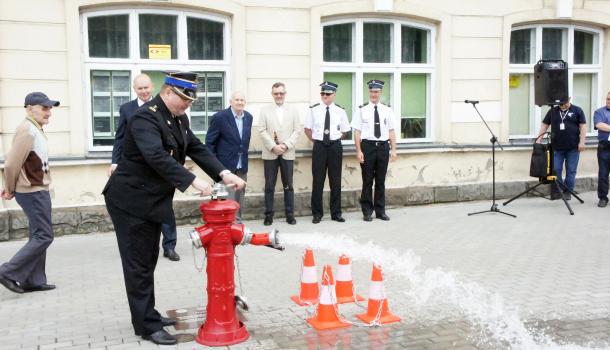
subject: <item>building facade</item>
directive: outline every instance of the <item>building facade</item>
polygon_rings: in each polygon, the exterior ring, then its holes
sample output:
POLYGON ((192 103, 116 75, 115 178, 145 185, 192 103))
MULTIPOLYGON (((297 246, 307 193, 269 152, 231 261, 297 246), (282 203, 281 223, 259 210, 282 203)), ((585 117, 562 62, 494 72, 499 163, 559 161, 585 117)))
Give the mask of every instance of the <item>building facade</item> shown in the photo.
MULTIPOLYGON (((211 114, 228 106, 231 91, 244 91, 250 112, 256 117, 261 106, 271 102, 271 84, 280 80, 287 85, 287 101, 296 104, 304 116, 310 104, 319 102, 319 83, 326 79, 340 84, 336 100, 350 115, 367 97, 365 82, 373 78, 386 81, 382 100, 391 105, 398 118, 399 159, 390 165, 386 186, 393 188, 424 188, 468 186, 491 183, 490 135, 472 107, 463 100, 480 100, 479 109, 505 148, 497 156, 497 180, 504 183, 528 181, 531 144, 546 110, 534 105, 533 65, 540 59, 562 59, 569 63, 569 93, 591 121, 593 111, 602 105, 610 88, 610 1, 590 0, 474 0, 462 1, 440 0, 234 0, 230 1, 188 0, 107 1, 101 0, 30 0, 0 2, 0 155, 9 149, 14 130, 24 115, 22 100, 29 91, 42 91, 61 102, 46 130, 49 139, 53 180, 52 193, 54 206, 68 207, 95 206, 104 203, 100 193, 106 181, 119 105, 136 97, 131 87, 133 77, 141 71, 150 74, 158 90, 162 81, 162 71, 176 69, 200 72, 200 97, 189 112, 193 130, 204 139, 211 114)), ((311 145, 303 135, 298 146, 295 174, 295 190, 308 196, 311 185, 311 145)), ((344 143, 343 187, 356 193, 362 184, 351 135, 344 143)), ((253 131, 248 190, 252 197, 262 196, 264 181, 260 151, 262 144, 253 131)), ((578 178, 596 177, 595 131, 590 123, 588 148, 581 157, 578 178)), ((14 201, 3 201, 4 210, 17 207, 14 201)))

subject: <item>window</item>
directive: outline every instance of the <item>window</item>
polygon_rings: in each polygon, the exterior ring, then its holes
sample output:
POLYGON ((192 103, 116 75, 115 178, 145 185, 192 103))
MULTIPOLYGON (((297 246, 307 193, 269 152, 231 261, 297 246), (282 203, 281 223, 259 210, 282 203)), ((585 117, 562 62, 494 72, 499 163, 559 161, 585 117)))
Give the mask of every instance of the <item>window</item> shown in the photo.
POLYGON ((322 67, 325 79, 339 84, 335 102, 345 108, 350 120, 355 109, 363 103, 368 101, 368 89, 365 83, 372 79, 379 79, 385 82, 381 100, 392 107, 397 118, 397 139, 404 141, 432 141, 431 110, 431 95, 434 70, 433 48, 432 43, 435 32, 433 25, 394 20, 360 18, 351 20, 330 21, 323 24, 323 58, 322 67))
POLYGON ((114 137, 118 123, 120 106, 136 97, 132 87, 133 78, 140 73, 147 73, 153 82, 155 95, 159 92, 164 80, 164 70, 186 70, 199 73, 198 99, 186 113, 190 116, 192 130, 203 140, 209 124, 209 117, 227 105, 228 80, 230 63, 229 21, 226 17, 194 12, 150 9, 100 11, 83 13, 82 17, 84 48, 84 66, 88 78, 87 85, 90 139, 90 150, 110 150, 114 142, 114 137))
POLYGON ((601 30, 573 25, 533 25, 514 28, 511 33, 510 44, 509 71, 509 133, 512 138, 530 138, 538 132, 540 124, 548 110, 547 106, 539 107, 534 105, 534 88, 533 67, 539 59, 561 59, 568 63, 569 93, 572 98, 572 103, 582 108, 587 118, 589 132, 593 132, 593 126, 591 120, 594 110, 598 107, 601 85, 599 81, 601 70, 601 61, 599 44, 603 34, 601 30))

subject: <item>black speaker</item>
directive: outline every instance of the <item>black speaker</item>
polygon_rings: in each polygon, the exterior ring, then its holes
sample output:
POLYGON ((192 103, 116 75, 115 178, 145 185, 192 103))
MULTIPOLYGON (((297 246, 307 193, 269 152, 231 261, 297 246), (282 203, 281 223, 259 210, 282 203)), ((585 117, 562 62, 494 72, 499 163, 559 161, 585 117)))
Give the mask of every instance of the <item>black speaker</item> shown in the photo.
POLYGON ((568 100, 569 96, 568 91, 568 70, 567 63, 562 60, 540 60, 534 67, 535 102, 535 104, 539 106, 548 105, 556 105, 568 100))

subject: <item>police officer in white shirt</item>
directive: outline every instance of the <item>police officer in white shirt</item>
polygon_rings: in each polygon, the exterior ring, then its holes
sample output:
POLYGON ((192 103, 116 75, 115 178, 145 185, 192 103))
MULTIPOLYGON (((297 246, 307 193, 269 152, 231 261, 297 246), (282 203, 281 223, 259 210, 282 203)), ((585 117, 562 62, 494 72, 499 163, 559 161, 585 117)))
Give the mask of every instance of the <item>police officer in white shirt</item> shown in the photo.
POLYGON ((341 140, 350 129, 349 122, 345 110, 334 103, 338 84, 326 81, 321 84, 321 103, 311 105, 304 126, 304 134, 314 143, 312 154, 312 174, 313 178, 311 204, 313 218, 312 222, 316 224, 320 222, 323 215, 322 195, 327 171, 328 173, 330 188, 330 203, 331 219, 338 222, 345 222, 341 210, 341 194, 342 148, 341 140))
POLYGON ((363 182, 360 202, 364 221, 372 221, 373 210, 377 218, 386 221, 390 220, 385 211, 385 180, 389 159, 393 161, 397 158, 396 149, 396 139, 394 127, 395 120, 393 110, 388 106, 380 102, 381 92, 383 88, 384 82, 380 80, 372 80, 367 83, 369 88, 369 102, 360 105, 353 118, 351 125, 354 130, 357 158, 361 165, 363 182), (373 182, 375 182, 374 200, 372 190, 373 182))

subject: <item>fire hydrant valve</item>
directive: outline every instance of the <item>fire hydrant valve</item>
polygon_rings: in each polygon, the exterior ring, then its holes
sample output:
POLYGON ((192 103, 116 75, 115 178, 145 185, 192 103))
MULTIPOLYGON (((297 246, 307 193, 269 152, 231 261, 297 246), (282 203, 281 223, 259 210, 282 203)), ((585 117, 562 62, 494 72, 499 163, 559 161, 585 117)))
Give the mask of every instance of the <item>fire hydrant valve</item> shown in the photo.
MULTIPOLYGON (((190 238, 194 247, 199 248, 203 247, 206 251, 207 261, 206 271, 207 275, 207 296, 206 319, 199 329, 196 340, 200 344, 211 346, 225 346, 240 343, 248 339, 249 335, 245 325, 237 318, 236 303, 240 302, 248 308, 244 298, 235 296, 234 272, 235 268, 234 261, 235 246, 239 244, 263 245, 284 250, 280 245, 277 231, 273 230, 269 233, 253 233, 243 225, 234 223, 236 212, 239 208, 239 204, 234 201, 222 199, 222 196, 213 196, 211 200, 201 204, 200 209, 205 225, 195 228, 190 234, 190 238)), ((215 187, 216 193, 220 195, 222 188, 215 187)))

